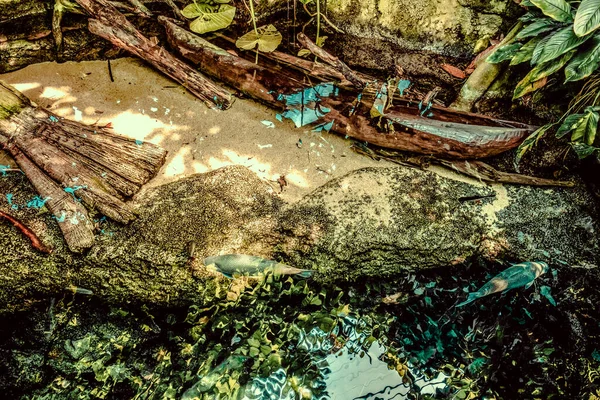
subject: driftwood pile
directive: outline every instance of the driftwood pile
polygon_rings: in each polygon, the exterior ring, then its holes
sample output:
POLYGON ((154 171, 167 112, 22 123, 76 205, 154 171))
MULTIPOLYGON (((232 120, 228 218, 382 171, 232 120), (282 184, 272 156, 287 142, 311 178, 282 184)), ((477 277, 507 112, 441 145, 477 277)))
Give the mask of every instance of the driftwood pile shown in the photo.
MULTIPOLYGON (((495 155, 515 147, 533 130, 532 126, 440 107, 428 101, 401 98, 372 77, 353 71, 339 59, 320 48, 301 33, 298 41, 322 61, 314 62, 277 51, 266 54, 259 65, 218 46, 186 30, 178 20, 159 15, 158 21, 164 26, 170 46, 188 60, 183 61, 138 31, 117 8, 128 9, 151 18, 153 14, 138 1, 130 1, 131 5, 105 0, 74 0, 89 17, 88 30, 117 46, 141 58, 182 85, 212 108, 227 109, 234 100, 231 92, 198 71, 191 64, 207 75, 276 109, 300 126, 310 123, 360 141, 391 149, 404 150, 447 159, 477 159, 495 155)), ((60 119, 47 110, 37 106, 13 88, 0 82, 0 145, 9 151, 46 203, 62 230, 69 248, 76 252, 90 248, 94 239, 94 226, 83 204, 119 222, 126 223, 135 217, 124 201, 157 173, 165 158, 165 150, 148 143, 138 144, 133 140, 112 134, 109 130, 60 119)), ((446 161, 450 166, 472 175, 474 166, 485 169, 485 164, 446 161)), ((60 15, 55 15, 53 27, 55 38, 60 39, 60 15)), ((533 178, 519 183, 548 185, 553 183, 533 178)), ((181 11, 169 0, 175 18, 181 18, 181 11)), ((224 48, 232 44, 222 36, 219 41, 224 48)), ((519 182, 513 177, 496 175, 505 181, 519 182)))

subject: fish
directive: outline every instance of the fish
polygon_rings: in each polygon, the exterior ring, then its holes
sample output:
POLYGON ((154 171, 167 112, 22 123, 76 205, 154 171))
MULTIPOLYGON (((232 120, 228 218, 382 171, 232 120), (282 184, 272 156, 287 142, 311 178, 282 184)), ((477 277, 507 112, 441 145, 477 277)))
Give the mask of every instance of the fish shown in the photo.
POLYGON ((544 262, 523 262, 508 268, 493 278, 475 292, 469 293, 467 300, 458 304, 456 307, 461 307, 478 299, 494 293, 504 292, 516 288, 522 287, 529 288, 534 282, 536 278, 548 271, 548 264, 544 262))
POLYGON ((233 279, 234 275, 253 276, 259 276, 271 273, 274 275, 294 275, 304 279, 309 278, 313 275, 314 271, 310 270, 296 268, 285 264, 255 256, 240 254, 230 254, 226 255, 208 257, 203 261, 206 267, 222 274, 228 278, 233 279))

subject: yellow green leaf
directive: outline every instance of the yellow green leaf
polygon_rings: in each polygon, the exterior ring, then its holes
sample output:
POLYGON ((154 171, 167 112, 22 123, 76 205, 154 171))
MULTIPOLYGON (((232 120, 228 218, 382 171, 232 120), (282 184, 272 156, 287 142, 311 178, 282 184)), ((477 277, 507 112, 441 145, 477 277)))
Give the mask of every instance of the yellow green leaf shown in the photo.
POLYGON ((282 40, 282 36, 275 26, 269 23, 269 25, 258 27, 256 31, 253 30, 245 34, 236 41, 236 46, 241 49, 248 50, 254 49, 257 45, 260 52, 272 52, 278 47, 282 40))

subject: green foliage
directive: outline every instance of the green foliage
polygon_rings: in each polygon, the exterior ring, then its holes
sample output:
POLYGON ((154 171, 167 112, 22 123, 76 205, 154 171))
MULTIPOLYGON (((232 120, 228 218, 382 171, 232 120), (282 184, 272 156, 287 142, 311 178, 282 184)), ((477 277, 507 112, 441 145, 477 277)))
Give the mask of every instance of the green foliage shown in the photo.
POLYGON ((600 0, 582 0, 577 11, 574 22, 574 32, 579 36, 584 36, 594 31, 600 27, 600 0))
MULTIPOLYGON (((510 60, 510 66, 529 61, 533 68, 515 87, 513 99, 517 99, 536 91, 546 85, 553 74, 564 69, 565 83, 584 80, 591 80, 594 73, 600 69, 600 0, 567 1, 563 0, 533 0, 521 2, 521 5, 529 7, 528 11, 521 19, 526 24, 513 40, 500 47, 488 57, 487 62, 496 63, 510 60)), ((534 132, 522 143, 517 152, 517 164, 526 151, 530 150, 548 130, 555 125, 562 123, 556 135, 559 139, 571 133, 570 140, 572 148, 581 159, 600 149, 597 145, 598 115, 598 96, 600 92, 597 85, 592 92, 584 93, 585 101, 578 101, 558 122, 545 125, 534 132), (574 110, 583 106, 588 106, 583 113, 570 115, 574 110)))
POLYGON ((226 28, 232 23, 235 16, 236 7, 228 4, 230 0, 194 0, 194 3, 187 5, 182 11, 183 15, 187 18, 195 20, 190 23, 190 30, 197 33, 202 34, 226 28))
POLYGON ((236 42, 237 47, 244 50, 251 50, 255 48, 262 52, 274 52, 282 40, 282 36, 275 26, 269 24, 269 25, 258 27, 255 32, 254 30, 248 32, 239 38, 236 42))

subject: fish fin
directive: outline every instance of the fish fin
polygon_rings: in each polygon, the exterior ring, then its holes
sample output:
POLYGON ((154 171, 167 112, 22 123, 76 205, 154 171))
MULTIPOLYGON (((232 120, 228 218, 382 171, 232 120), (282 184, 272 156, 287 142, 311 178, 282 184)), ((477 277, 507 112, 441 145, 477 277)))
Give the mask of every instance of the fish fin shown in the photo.
POLYGON ((301 278, 306 279, 310 278, 313 276, 314 272, 313 270, 303 270, 297 274, 295 275, 301 278))
POLYGON ((529 289, 534 283, 534 280, 532 280, 532 281, 528 283, 525 285, 525 289, 529 289))
POLYGON ((474 292, 469 294, 467 300, 456 305, 456 307, 461 307, 472 302, 481 297, 484 297, 478 292, 474 292))

